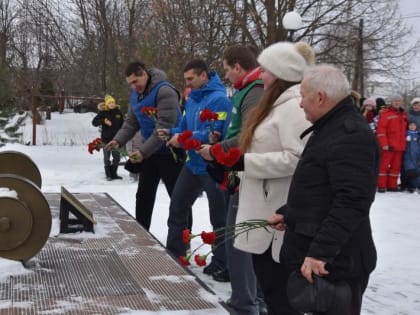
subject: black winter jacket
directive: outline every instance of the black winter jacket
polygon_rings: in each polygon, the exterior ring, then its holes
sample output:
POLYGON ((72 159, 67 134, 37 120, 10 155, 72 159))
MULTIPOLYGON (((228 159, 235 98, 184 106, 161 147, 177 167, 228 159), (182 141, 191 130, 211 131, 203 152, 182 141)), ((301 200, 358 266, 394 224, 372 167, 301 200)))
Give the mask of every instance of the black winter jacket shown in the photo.
POLYGON ((376 139, 363 117, 354 107, 350 97, 347 97, 304 132, 302 136, 312 132, 294 174, 290 188, 287 204, 280 212, 284 212, 287 227, 281 252, 281 261, 296 268, 300 267, 305 257, 312 257, 326 261, 330 279, 342 279, 370 273, 376 266, 376 251, 372 237, 369 215, 370 208, 375 195, 380 153, 376 139))
POLYGON ((101 126, 101 139, 105 144, 112 140, 117 132, 121 127, 123 123, 124 119, 123 115, 119 107, 115 107, 117 108, 106 110, 102 110, 93 118, 92 123, 95 126, 101 126), (109 119, 113 125, 110 126, 104 124, 105 118, 109 119))

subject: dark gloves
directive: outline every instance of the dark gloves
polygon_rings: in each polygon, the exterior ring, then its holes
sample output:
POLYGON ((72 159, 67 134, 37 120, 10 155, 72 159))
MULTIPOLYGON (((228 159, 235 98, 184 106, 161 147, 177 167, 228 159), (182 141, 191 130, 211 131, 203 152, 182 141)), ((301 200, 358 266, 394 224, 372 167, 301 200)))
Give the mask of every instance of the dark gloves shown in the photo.
POLYGON ((286 213, 287 209, 287 204, 286 204, 282 206, 274 212, 277 214, 281 214, 284 215, 286 213))
POLYGON ((405 174, 407 179, 411 181, 412 180, 416 179, 420 175, 417 171, 416 169, 408 169, 410 170, 406 170, 405 174))
POLYGON ((231 167, 228 169, 235 171, 243 171, 244 169, 244 155, 241 155, 237 162, 231 167))
POLYGON ((131 173, 132 173, 136 174, 141 172, 143 165, 143 163, 133 163, 129 160, 127 160, 124 166, 125 169, 131 173))

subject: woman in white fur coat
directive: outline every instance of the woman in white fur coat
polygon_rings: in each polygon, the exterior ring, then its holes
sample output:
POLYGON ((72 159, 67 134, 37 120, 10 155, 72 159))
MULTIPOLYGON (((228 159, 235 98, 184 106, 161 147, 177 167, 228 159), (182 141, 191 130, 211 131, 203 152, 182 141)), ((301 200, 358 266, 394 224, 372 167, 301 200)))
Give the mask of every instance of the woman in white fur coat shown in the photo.
MULTIPOLYGON (((302 42, 297 43, 279 42, 268 47, 258 56, 258 62, 264 70, 262 77, 264 84, 264 95, 258 104, 249 115, 240 137, 240 147, 244 153, 244 169, 240 174, 239 205, 236 223, 242 222, 250 219, 260 219, 264 220, 269 217, 280 207, 285 204, 292 176, 304 147, 305 140, 300 139, 300 134, 310 126, 300 105, 301 98, 300 91, 300 82, 308 64, 313 64, 316 59, 310 46, 302 42)), ((268 230, 260 228, 238 235, 235 240, 234 246, 239 249, 253 254, 254 268, 266 302, 268 306, 269 314, 299 314, 290 307, 287 298, 286 292, 282 292, 278 281, 287 281, 278 258, 283 237, 282 232, 268 228, 268 230)))

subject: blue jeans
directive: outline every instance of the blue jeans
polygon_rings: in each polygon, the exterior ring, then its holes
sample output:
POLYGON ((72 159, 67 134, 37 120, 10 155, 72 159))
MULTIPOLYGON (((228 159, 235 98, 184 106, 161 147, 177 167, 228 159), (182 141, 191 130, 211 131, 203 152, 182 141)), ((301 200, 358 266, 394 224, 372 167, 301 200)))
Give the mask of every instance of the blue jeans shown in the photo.
MULTIPOLYGON (((182 256, 186 255, 187 245, 182 242, 182 231, 190 227, 192 223, 189 214, 190 209, 198 197, 201 191, 205 191, 208 199, 210 221, 214 230, 225 227, 226 219, 226 210, 224 194, 213 180, 208 174, 198 175, 193 174, 188 167, 184 165, 179 175, 171 197, 168 222, 168 233, 166 246, 168 251, 176 257, 182 256)), ((226 259, 225 244, 222 237, 217 237, 215 245, 215 249, 213 252, 212 262, 221 268, 225 268, 226 264, 226 259)))

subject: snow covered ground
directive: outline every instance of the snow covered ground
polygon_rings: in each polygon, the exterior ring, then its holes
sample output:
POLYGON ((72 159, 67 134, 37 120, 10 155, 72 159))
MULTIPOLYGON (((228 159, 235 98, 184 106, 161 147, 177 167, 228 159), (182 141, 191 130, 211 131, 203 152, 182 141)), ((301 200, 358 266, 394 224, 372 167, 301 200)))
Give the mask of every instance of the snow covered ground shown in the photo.
MULTIPOLYGON (((379 314, 383 315, 406 314, 420 314, 420 244, 417 232, 420 225, 420 195, 404 193, 377 194, 371 213, 373 231, 378 253, 378 265, 371 277, 368 289, 365 295, 362 314, 379 314)), ((103 170, 102 153, 89 154, 86 145, 100 134, 91 124, 94 113, 77 114, 73 113, 52 113, 52 119, 37 127, 37 147, 19 144, 8 144, 0 148, 0 151, 13 150, 23 152, 32 158, 40 170, 42 177, 42 192, 59 192, 62 185, 71 192, 106 192, 130 213, 134 215, 136 185, 123 168, 119 168, 119 174, 123 176, 123 180, 106 181, 103 170)), ((160 185, 154 211, 150 232, 164 245, 167 232, 166 220, 168 215, 169 199, 163 185, 160 185)), ((193 232, 211 231, 206 197, 205 196, 198 199, 194 205, 193 232)), ((225 283, 218 283, 202 273, 201 267, 191 266, 191 270, 214 291, 220 300, 225 300, 229 297, 230 285, 225 283)), ((5 259, 0 259, 0 281, 4 281, 8 275, 24 272, 5 259)), ((30 143, 32 139, 32 128, 31 121, 27 119, 27 124, 21 128, 21 143, 30 143)), ((193 248, 198 245, 193 242, 193 248)), ((203 253, 209 250, 203 248, 203 253)), ((170 314, 181 314, 174 312, 170 314)))

